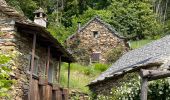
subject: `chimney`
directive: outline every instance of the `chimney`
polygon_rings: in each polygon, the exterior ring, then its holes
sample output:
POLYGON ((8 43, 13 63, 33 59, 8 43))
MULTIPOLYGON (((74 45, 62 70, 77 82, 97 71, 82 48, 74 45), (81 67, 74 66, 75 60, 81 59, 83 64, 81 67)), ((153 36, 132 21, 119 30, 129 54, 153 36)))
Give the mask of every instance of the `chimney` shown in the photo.
POLYGON ((35 14, 34 21, 35 23, 46 28, 47 24, 47 16, 42 8, 40 8, 33 13, 35 14))
POLYGON ((81 26, 81 22, 80 21, 76 23, 78 23, 78 32, 80 32, 81 26))

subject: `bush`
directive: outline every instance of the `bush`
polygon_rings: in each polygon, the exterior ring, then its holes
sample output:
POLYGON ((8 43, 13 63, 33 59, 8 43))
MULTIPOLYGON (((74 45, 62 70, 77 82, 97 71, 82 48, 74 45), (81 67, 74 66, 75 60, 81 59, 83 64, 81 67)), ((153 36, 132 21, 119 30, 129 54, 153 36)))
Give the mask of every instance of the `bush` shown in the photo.
POLYGON ((108 64, 112 64, 113 63, 117 60, 118 60, 121 55, 122 57, 122 55, 124 51, 124 50, 123 46, 119 45, 118 46, 111 50, 112 51, 107 52, 106 57, 106 61, 108 64))

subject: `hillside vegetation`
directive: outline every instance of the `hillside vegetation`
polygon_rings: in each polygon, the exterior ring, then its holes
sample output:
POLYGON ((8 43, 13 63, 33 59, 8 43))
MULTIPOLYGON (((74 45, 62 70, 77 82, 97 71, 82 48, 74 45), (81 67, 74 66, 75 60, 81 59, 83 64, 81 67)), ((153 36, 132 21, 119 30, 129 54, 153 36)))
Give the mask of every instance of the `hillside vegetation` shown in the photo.
POLYGON ((157 39, 157 38, 169 33, 169 27, 170 25, 169 20, 170 4, 169 0, 115 0, 6 0, 7 2, 16 8, 21 12, 22 12, 29 18, 33 20, 34 16, 33 12, 40 7, 41 7, 47 12, 48 18, 48 29, 53 35, 55 37, 61 42, 64 43, 65 39, 70 35, 77 31, 77 23, 78 21, 82 22, 82 26, 84 24, 95 15, 99 16, 104 20, 113 26, 120 34, 133 40, 150 39, 157 39))

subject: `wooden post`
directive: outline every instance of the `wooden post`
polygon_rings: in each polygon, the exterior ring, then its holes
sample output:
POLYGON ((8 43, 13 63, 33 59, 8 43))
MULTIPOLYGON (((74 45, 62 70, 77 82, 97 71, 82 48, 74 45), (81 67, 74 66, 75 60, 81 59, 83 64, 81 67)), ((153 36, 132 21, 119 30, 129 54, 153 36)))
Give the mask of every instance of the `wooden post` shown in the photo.
POLYGON ((69 89, 70 76, 70 61, 68 64, 68 79, 67 88, 69 89))
POLYGON ((170 71, 165 71, 155 70, 151 70, 141 69, 140 71, 140 75, 142 79, 141 86, 141 100, 147 100, 148 85, 148 81, 156 80, 159 79, 167 77, 170 77, 170 71))
POLYGON ((60 83, 60 77, 61 65, 61 57, 60 55, 59 62, 59 66, 58 79, 58 83, 60 83))
POLYGON ((148 79, 146 78, 142 78, 141 85, 141 100, 147 100, 147 96, 148 88, 148 79))
POLYGON ((29 91, 28 100, 31 100, 32 92, 32 78, 34 66, 35 50, 36 44, 36 34, 34 34, 33 39, 32 53, 31 56, 32 54, 31 59, 31 66, 30 77, 29 86, 30 90, 29 91))

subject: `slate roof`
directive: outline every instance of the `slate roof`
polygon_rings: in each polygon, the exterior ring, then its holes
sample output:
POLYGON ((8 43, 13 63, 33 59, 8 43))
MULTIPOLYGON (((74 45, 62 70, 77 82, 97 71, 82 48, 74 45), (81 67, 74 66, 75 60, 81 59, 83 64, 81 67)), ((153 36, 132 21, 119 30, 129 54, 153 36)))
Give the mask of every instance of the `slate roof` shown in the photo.
POLYGON ((95 84, 102 82, 104 82, 106 79, 111 78, 115 76, 120 75, 124 73, 135 69, 140 67, 145 66, 149 64, 157 64, 161 65, 165 67, 169 67, 170 65, 170 35, 169 35, 157 40, 152 42, 140 48, 130 51, 125 54, 118 60, 108 69, 104 72, 97 78, 90 83, 89 86, 95 84))
POLYGON ((11 17, 15 17, 17 19, 24 20, 28 19, 22 14, 21 14, 18 12, 12 7, 7 4, 5 0, 0 0, 0 11, 1 11, 11 17))
POLYGON ((128 39, 122 36, 109 24, 104 21, 98 16, 95 16, 85 24, 80 28, 79 32, 77 32, 68 37, 67 40, 68 40, 74 36, 82 31, 92 22, 96 20, 97 21, 104 25, 104 26, 110 30, 113 34, 114 35, 118 37, 119 38, 124 39, 128 39))

